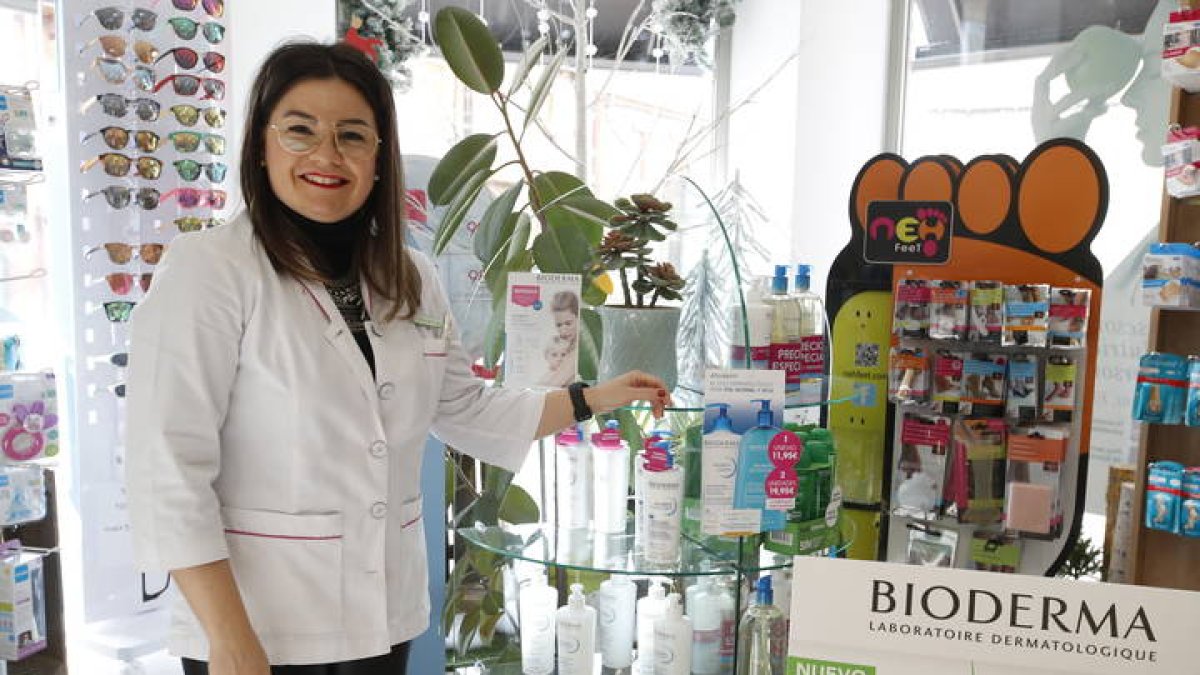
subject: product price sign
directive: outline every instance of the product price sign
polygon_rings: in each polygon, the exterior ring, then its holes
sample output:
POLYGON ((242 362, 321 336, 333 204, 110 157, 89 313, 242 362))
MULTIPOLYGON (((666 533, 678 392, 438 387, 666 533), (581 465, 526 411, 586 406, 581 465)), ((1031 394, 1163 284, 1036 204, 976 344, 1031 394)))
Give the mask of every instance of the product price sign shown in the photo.
POLYGON ((867 262, 915 265, 937 265, 949 262, 954 221, 953 205, 948 202, 918 201, 875 201, 868 204, 868 215, 863 256, 867 262))
POLYGON ((1200 594, 1141 587, 893 564, 804 557, 794 560, 788 675, 1064 675, 1177 675, 1196 672, 1195 636, 1200 633, 1200 594))

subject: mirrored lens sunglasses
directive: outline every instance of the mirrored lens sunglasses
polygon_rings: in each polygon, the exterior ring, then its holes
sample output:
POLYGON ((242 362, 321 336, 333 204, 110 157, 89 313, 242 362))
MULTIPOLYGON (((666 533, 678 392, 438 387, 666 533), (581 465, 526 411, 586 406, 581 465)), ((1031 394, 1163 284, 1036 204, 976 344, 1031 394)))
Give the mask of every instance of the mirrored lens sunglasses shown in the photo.
POLYGON ((101 245, 87 249, 84 253, 85 259, 90 258, 93 253, 100 251, 106 251, 111 263, 119 265, 128 264, 133 258, 135 254, 143 262, 150 265, 158 264, 167 246, 159 243, 150 243, 134 245, 123 242, 107 242, 101 245))
POLYGON ((159 134, 146 130, 131 130, 115 126, 107 126, 84 136, 80 142, 84 142, 98 135, 102 137, 106 145, 115 150, 120 150, 127 147, 131 138, 135 141, 136 146, 140 151, 152 153, 157 150, 160 140, 159 134))
POLYGON ((225 151, 225 138, 219 135, 192 131, 176 131, 169 134, 168 138, 178 152, 193 152, 198 149, 202 140, 207 152, 216 155, 223 155, 225 151))
POLYGON ((224 0, 172 0, 172 3, 176 9, 183 11, 192 11, 200 4, 207 14, 215 18, 219 18, 223 16, 224 10, 224 0))
POLYGON ((79 169, 84 173, 98 163, 102 165, 106 174, 115 177, 123 177, 129 174, 131 165, 136 167, 136 175, 147 179, 154 180, 158 179, 162 170, 162 162, 154 157, 139 157, 135 159, 120 153, 104 153, 84 162, 79 169))
POLYGON ((124 84, 128 79, 132 79, 135 85, 144 91, 158 91, 155 87, 156 75, 150 67, 143 65, 135 65, 132 70, 122 61, 108 57, 96 57, 93 63, 94 67, 109 84, 124 84))
POLYGON ((177 104, 168 109, 179 123, 188 127, 194 126, 198 121, 202 112, 206 123, 211 127, 219 128, 224 126, 226 114, 224 110, 214 106, 203 109, 203 111, 195 106, 188 104, 177 104))
MULTIPOLYGON (((84 15, 78 24, 82 25, 88 19, 94 17, 102 27, 108 30, 119 30, 124 23, 125 11, 121 8, 113 6, 98 8, 89 13, 84 15)), ((130 16, 130 24, 132 28, 148 32, 154 30, 157 20, 157 14, 149 9, 139 8, 134 10, 130 16)))
MULTIPOLYGON (((119 58, 125 56, 130 43, 125 37, 117 35, 101 35, 86 43, 79 51, 80 55, 93 45, 98 43, 106 56, 114 58, 119 58)), ((149 42, 144 40, 137 40, 132 43, 134 55, 141 62, 148 65, 153 63, 159 58, 157 48, 149 42)))
POLYGON ((167 84, 171 83, 176 94, 182 96, 193 96, 203 85, 204 95, 200 98, 207 99, 223 100, 225 96, 225 85, 223 81, 212 78, 202 78, 189 74, 172 74, 157 83, 152 90, 155 94, 167 84))
POLYGON ((225 220, 218 218, 204 218, 193 216, 183 216, 174 220, 173 222, 181 233, 192 232, 204 229, 209 229, 223 224, 225 220))
POLYGON ((219 162, 203 163, 190 159, 184 159, 173 162, 174 167, 182 179, 188 181, 196 181, 203 172, 211 182, 217 183, 224 182, 228 166, 219 162))
POLYGON ((225 67, 225 56, 215 51, 205 52, 202 57, 194 50, 189 47, 175 47, 157 58, 156 63, 172 55, 178 67, 191 70, 202 59, 205 70, 215 73, 220 73, 225 67))
POLYGON ((205 190, 194 188, 176 188, 163 195, 162 202, 174 197, 182 208, 194 208, 202 206, 217 209, 224 209, 228 194, 222 190, 205 190))
POLYGON ((148 292, 152 281, 153 273, 151 272, 136 274, 125 272, 108 273, 104 278, 113 293, 122 296, 128 295, 133 289, 136 282, 143 292, 148 292))
POLYGON ((102 194, 110 206, 115 209, 124 209, 130 204, 131 199, 136 201, 137 206, 145 210, 152 210, 158 206, 160 199, 160 194, 157 189, 144 187, 135 190, 125 186, 109 186, 101 190, 85 195, 85 200, 102 194))
POLYGON ((117 301, 106 301, 102 305, 106 318, 111 322, 118 323, 128 322, 132 312, 137 303, 133 301, 123 300, 117 301))
POLYGON ((188 17, 174 17, 168 21, 178 38, 182 40, 192 40, 196 35, 199 27, 205 40, 214 45, 219 43, 223 40, 225 33, 225 28, 222 24, 215 22, 205 22, 201 24, 188 17))
POLYGON ((95 103, 99 102, 104 113, 113 117, 122 118, 126 116, 130 103, 134 106, 135 115, 143 121, 155 121, 160 117, 161 106, 159 102, 149 98, 143 98, 129 99, 119 94, 108 93, 98 95, 85 103, 80 112, 84 112, 95 103))

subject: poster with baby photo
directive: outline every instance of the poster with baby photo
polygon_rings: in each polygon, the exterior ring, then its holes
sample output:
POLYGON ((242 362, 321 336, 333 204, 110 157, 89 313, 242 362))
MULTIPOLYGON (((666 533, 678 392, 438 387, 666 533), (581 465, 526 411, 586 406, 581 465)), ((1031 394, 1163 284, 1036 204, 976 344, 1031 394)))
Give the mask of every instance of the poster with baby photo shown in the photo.
POLYGON ((509 278, 505 324, 506 333, 505 386, 550 388, 563 387, 577 380, 581 275, 572 274, 510 273, 509 278))

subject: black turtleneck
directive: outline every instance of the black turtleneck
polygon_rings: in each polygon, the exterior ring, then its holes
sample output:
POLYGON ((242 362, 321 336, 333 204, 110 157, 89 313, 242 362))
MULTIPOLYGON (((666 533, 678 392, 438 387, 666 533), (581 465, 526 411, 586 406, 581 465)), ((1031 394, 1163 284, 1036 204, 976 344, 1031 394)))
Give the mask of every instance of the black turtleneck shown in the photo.
POLYGON ((325 285, 335 305, 345 321, 369 366, 373 375, 375 374, 375 358, 363 323, 368 319, 362 296, 359 275, 354 263, 354 257, 359 238, 365 235, 369 216, 365 210, 360 210, 349 217, 332 223, 324 223, 310 219, 281 204, 287 215, 298 227, 321 257, 313 263, 330 279, 325 285))

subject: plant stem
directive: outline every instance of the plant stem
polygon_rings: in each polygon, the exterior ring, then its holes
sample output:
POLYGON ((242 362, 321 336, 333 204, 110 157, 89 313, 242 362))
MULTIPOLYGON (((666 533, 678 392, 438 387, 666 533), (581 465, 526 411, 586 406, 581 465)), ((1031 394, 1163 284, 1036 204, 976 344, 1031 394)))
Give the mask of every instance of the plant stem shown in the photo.
POLYGON ((620 276, 625 303, 624 303, 626 307, 632 307, 631 294, 627 273, 627 268, 623 267, 619 267, 620 276))
POLYGON ((650 306, 651 308, 655 307, 660 295, 659 289, 656 289, 653 294, 651 300, 650 306))
POLYGON ((516 134, 509 114, 506 100, 500 92, 492 93, 492 99, 499 111, 505 124, 506 130, 513 145, 517 157, 516 161, 520 166, 525 176, 530 195, 530 202, 533 207, 534 213, 544 228, 546 224, 540 212, 541 200, 535 189, 533 175, 516 134))

